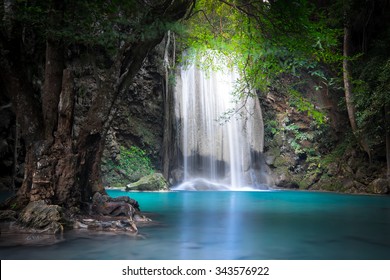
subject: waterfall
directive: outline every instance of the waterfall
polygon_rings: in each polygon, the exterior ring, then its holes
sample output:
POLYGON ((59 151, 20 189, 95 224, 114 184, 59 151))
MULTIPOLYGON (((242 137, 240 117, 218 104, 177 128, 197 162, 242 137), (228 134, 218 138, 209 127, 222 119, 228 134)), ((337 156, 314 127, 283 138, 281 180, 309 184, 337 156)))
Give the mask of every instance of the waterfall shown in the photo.
POLYGON ((188 190, 221 189, 266 188, 267 176, 264 171, 262 160, 264 131, 262 115, 260 105, 257 97, 245 95, 242 100, 237 100, 233 93, 239 77, 235 71, 226 69, 218 71, 211 71, 205 72, 192 65, 186 68, 182 68, 177 79, 175 94, 175 112, 177 123, 179 149, 182 155, 183 181, 176 189, 188 190))

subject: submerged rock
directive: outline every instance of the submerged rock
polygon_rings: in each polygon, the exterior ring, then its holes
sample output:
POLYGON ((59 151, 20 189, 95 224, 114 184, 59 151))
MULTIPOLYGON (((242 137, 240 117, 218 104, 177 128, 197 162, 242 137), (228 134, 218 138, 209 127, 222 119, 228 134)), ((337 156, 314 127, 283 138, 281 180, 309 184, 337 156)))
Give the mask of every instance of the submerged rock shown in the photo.
POLYGON ((134 234, 138 233, 136 222, 147 222, 152 221, 140 213, 139 205, 137 201, 127 196, 124 196, 113 198, 107 195, 96 192, 93 197, 92 200, 91 212, 89 216, 79 217, 74 221, 73 226, 74 229, 114 232, 126 232, 134 234))
POLYGON ((139 181, 127 185, 126 190, 127 191, 133 190, 144 191, 153 191, 168 190, 168 184, 164 177, 161 173, 156 173, 142 177, 139 181))
POLYGON ((100 219, 83 219, 74 221, 73 229, 80 229, 100 231, 117 232, 124 232, 137 233, 138 231, 137 227, 134 221, 130 218, 126 218, 124 217, 120 219, 106 219, 100 217, 100 219))

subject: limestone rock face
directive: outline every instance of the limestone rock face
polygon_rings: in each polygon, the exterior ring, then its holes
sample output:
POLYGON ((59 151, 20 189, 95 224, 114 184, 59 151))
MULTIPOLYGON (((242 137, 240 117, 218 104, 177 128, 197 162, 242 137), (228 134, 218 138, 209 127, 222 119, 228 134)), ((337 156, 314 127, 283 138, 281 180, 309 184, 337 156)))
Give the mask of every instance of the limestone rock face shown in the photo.
POLYGON ((26 207, 21 213, 18 220, 18 223, 25 228, 34 231, 42 233, 53 234, 60 232, 64 229, 60 222, 62 215, 61 216, 62 211, 61 207, 57 205, 50 205, 46 204, 42 199, 38 201, 30 202, 26 207))
POLYGON ((168 184, 164 177, 161 173, 156 173, 142 177, 139 181, 127 185, 126 189, 127 191, 131 190, 146 191, 153 191, 168 190, 168 184))
POLYGON ((134 79, 128 90, 120 96, 113 112, 113 119, 112 124, 107 134, 106 145, 102 161, 102 178, 104 186, 120 187, 125 185, 130 182, 134 182, 140 179, 149 173, 136 172, 130 173, 123 172, 120 162, 121 155, 120 151, 122 147, 127 150, 133 146, 141 148, 145 152, 145 156, 150 159, 152 165, 155 170, 162 170, 161 154, 164 130, 164 99, 165 89, 164 78, 165 74, 161 58, 164 51, 165 44, 161 44, 147 56, 142 67, 134 79))

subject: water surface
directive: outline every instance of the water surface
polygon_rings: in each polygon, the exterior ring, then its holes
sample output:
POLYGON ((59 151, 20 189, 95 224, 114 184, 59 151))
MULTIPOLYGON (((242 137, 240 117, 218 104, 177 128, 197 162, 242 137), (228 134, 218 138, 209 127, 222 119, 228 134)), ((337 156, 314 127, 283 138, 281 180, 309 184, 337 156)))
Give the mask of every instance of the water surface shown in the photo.
MULTIPOLYGON (((226 191, 184 192, 142 193, 129 193, 131 197, 139 201, 141 209, 155 221, 152 225, 140 227, 140 235, 136 237, 120 234, 108 234, 82 233, 74 231, 65 233, 60 242, 53 245, 27 246, 11 245, 0 236, 0 259, 390 259, 390 197, 380 196, 347 195, 327 193, 278 191, 258 192, 232 192, 226 191)), ((126 194, 120 191, 108 191, 114 197, 126 194)))

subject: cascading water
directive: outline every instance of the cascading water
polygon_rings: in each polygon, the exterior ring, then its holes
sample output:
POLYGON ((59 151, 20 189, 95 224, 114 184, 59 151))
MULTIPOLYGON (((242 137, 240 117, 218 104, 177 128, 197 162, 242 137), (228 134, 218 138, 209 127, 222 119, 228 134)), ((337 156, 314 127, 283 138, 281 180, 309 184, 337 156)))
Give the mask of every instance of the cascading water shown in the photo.
POLYGON ((245 96, 243 100, 236 102, 233 93, 239 77, 235 71, 229 70, 212 71, 206 72, 192 65, 180 71, 180 77, 177 82, 175 96, 175 106, 179 137, 180 148, 183 158, 183 182, 176 189, 186 190, 221 189, 241 189, 248 188, 265 189, 268 183, 267 176, 264 171, 262 162, 263 140, 263 123, 260 105, 257 98, 250 96, 245 96))

